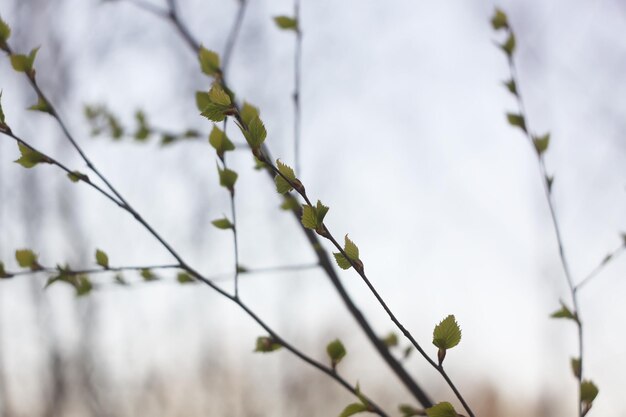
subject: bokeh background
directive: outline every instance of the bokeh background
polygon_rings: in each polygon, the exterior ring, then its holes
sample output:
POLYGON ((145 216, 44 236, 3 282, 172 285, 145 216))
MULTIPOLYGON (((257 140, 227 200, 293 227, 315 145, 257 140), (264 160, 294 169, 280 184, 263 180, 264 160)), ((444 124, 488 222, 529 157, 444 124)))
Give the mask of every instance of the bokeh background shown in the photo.
MULTIPOLYGON (((463 341, 445 359, 450 373, 481 416, 574 416, 577 392, 568 359, 576 353, 575 325, 547 318, 569 296, 533 152, 520 133, 506 124, 504 113, 517 107, 500 82, 508 78, 508 69, 488 20, 497 4, 486 1, 301 1, 301 25, 303 30, 301 175, 310 196, 330 206, 327 224, 338 236, 348 233, 359 246, 369 277, 402 321, 433 356, 432 327, 453 312, 463 329, 463 341)), ((256 337, 265 333, 235 306, 203 285, 178 285, 172 272, 164 271, 157 282, 144 283, 138 275, 128 274, 129 287, 115 285, 110 274, 91 277, 99 286, 90 296, 75 298, 73 289, 60 283, 44 290, 45 275, 0 281, 0 416, 334 416, 352 399, 344 390, 284 350, 266 355, 252 353, 256 337)), ((230 211, 227 193, 218 185, 214 153, 205 139, 161 147, 156 139, 142 144, 128 138, 116 142, 106 137, 92 138, 82 110, 85 104, 105 104, 132 131, 134 111, 142 109, 152 124, 166 129, 210 131, 210 124, 195 111, 194 91, 209 88, 210 80, 201 74, 195 57, 168 23, 124 1, 68 0, 0 0, 0 15, 13 27, 12 46, 21 53, 42 45, 36 64, 38 78, 86 152, 117 188, 195 266, 230 291, 233 256, 231 234, 212 228, 210 221, 230 211)), ((517 34, 520 85, 532 130, 553 133, 546 166, 555 177, 554 195, 567 255, 579 282, 610 252, 621 244, 620 232, 626 231, 626 4, 619 0, 500 1, 517 34)), ((26 170, 11 162, 19 157, 15 143, 5 137, 0 140, 0 260, 15 271, 14 249, 33 248, 45 265, 68 262, 75 268, 93 266, 95 248, 104 248, 114 266, 172 263, 172 259, 132 218, 86 187, 72 183, 52 166, 26 170)), ((319 269, 251 274, 241 278, 242 298, 287 340, 324 362, 326 343, 339 336, 349 350, 340 371, 390 411, 411 397, 379 359, 319 269)), ((273 155, 293 164, 292 109, 294 36, 275 27, 271 17, 294 11, 290 0, 250 0, 227 77, 238 95, 260 107, 273 155)), ((579 294, 585 327, 586 373, 601 389, 590 416, 625 416, 626 256, 615 260, 579 294)), ((229 158, 240 175, 237 193, 241 264, 249 268, 310 264, 316 258, 291 215, 278 209, 280 199, 266 175, 254 170, 251 156, 242 149, 229 158)), ((74 168, 87 171, 49 116, 24 110, 36 101, 25 80, 0 59, 0 85, 5 113, 13 131, 74 168)), ((206 48, 222 51, 239 4, 235 1, 179 0, 181 17, 206 48)), ((353 271, 344 271, 341 278, 382 337, 394 328, 353 271)), ((451 392, 424 361, 414 354, 405 364, 435 399, 453 401, 451 392)), ((149 0, 156 7, 165 7, 165 1, 149 0)))

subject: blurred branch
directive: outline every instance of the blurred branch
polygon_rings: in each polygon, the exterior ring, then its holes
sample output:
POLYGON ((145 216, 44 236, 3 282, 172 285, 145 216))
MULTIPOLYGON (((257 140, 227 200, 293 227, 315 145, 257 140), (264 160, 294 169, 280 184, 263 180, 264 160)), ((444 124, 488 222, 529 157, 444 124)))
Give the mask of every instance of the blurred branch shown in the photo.
POLYGON ((623 253, 626 251, 626 242, 605 256, 601 262, 579 283, 575 287, 575 291, 579 290, 586 285, 595 277, 609 264, 616 259, 623 253))
MULTIPOLYGON (((352 299, 341 282, 335 270, 328 252, 324 250, 315 232, 304 227, 300 224, 301 209, 298 207, 291 210, 302 230, 305 234, 311 246, 317 255, 320 266, 325 272, 351 314, 365 333, 367 337, 390 368, 395 373, 405 386, 424 408, 433 406, 432 400, 408 373, 400 362, 391 354, 352 299)), ((166 19, 172 23, 192 51, 197 54, 200 49, 200 45, 191 34, 183 22, 179 19, 174 0, 168 0, 171 9, 166 19)), ((261 147, 261 151, 268 159, 272 160, 271 154, 265 142, 261 147)), ((275 175, 271 170, 266 170, 272 183, 275 175)), ((221 83, 225 90, 230 90, 222 77, 221 83)))

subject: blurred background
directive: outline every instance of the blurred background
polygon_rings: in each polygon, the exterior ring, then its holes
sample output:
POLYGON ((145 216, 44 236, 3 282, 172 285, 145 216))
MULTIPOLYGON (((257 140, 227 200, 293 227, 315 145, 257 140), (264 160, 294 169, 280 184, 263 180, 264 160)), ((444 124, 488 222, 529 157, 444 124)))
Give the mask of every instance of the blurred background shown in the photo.
MULTIPOLYGON (((337 237, 347 233, 359 246, 368 275, 398 317, 433 356, 432 329, 444 316, 454 313, 463 330, 463 341, 445 358, 448 371, 480 416, 575 416, 577 387, 568 362, 576 353, 575 325, 548 317, 569 296, 533 151, 519 131, 508 126, 504 114, 517 106, 502 84, 510 74, 489 22, 495 3, 459 1, 301 1, 301 25, 303 32, 301 177, 310 196, 330 206, 327 223, 337 237)), ((137 274, 125 274, 130 286, 115 285, 112 274, 91 276, 97 287, 89 296, 76 297, 71 287, 61 283, 44 290, 45 274, 0 280, 0 416, 335 416, 353 399, 339 386, 286 351, 253 353, 256 337, 265 333, 239 309, 204 285, 179 285, 173 271, 155 271, 161 279, 147 283, 137 274)), ((94 163, 149 222, 195 267, 231 292, 233 263, 232 234, 213 228, 210 222, 230 210, 227 194, 218 184, 214 152, 204 138, 161 147, 158 140, 92 138, 83 110, 86 104, 104 104, 132 134, 135 110, 142 109, 151 125, 173 131, 210 131, 210 123, 197 114, 194 91, 208 89, 211 81, 200 73, 196 58, 169 23, 125 1, 1 0, 0 13, 12 28, 11 46, 22 54, 41 44, 36 66, 39 82, 94 163)), ((626 228, 626 3, 616 0, 500 1, 517 35, 519 80, 532 130, 553 133, 545 163, 554 176, 554 198, 574 279, 579 283, 606 255, 622 244, 620 235, 626 228)), ((112 266, 172 264, 171 256, 127 214, 85 186, 72 183, 52 165, 26 170, 13 162, 19 155, 14 141, 0 137, 0 257, 9 271, 17 270, 13 251, 31 247, 47 267, 67 262, 76 269, 93 267, 96 247, 107 251, 112 266)), ((241 298, 289 342, 326 363, 325 344, 339 337, 349 351, 339 370, 391 413, 412 398, 371 347, 320 269, 242 275, 241 298)), ((272 16, 293 14, 290 0, 250 0, 227 76, 238 96, 260 107, 273 155, 292 165, 294 161, 292 92, 295 36, 276 28, 272 16)), ((626 416, 624 334, 626 319, 626 256, 616 259, 579 294, 585 330, 585 372, 601 389, 590 416, 626 416)), ((265 174, 254 170, 250 153, 243 150, 229 155, 229 164, 238 171, 237 196, 241 265, 251 269, 313 264, 315 256, 292 215, 278 209, 281 200, 265 174)), ((37 101, 25 78, 13 72, 7 58, 0 59, 0 76, 4 113, 14 132, 76 170, 88 171, 49 115, 23 110, 37 101)), ((194 36, 208 48, 222 52, 238 7, 238 1, 179 0, 180 15, 194 36)), ((354 271, 341 271, 342 280, 381 337, 395 329, 354 271)), ((415 354, 405 362, 408 369, 436 400, 456 402, 444 382, 415 354)), ((165 1, 149 0, 148 4, 165 10, 165 1)), ((243 142, 232 127, 229 132, 235 142, 243 142)))

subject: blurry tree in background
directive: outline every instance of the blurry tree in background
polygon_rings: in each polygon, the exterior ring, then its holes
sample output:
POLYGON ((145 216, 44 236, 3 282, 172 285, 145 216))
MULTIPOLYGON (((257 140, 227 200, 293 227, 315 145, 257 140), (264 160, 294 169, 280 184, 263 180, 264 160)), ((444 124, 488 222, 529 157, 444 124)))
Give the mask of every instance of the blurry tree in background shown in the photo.
MULTIPOLYGON (((432 104, 433 124, 446 127, 452 122, 437 115, 438 103, 413 102, 411 88, 391 81, 362 94, 342 90, 341 48, 331 43, 354 42, 348 30, 342 37, 318 24, 330 13, 341 17, 342 6, 284 1, 277 4, 240 0, 208 8, 203 2, 124 0, 81 3, 30 0, 0 7, 1 18, 12 27, 0 27, 0 45, 9 57, 0 69, 3 107, 0 148, 0 262, 0 334, 0 416, 266 415, 305 416, 348 415, 370 412, 381 415, 579 416, 624 413, 626 406, 618 395, 621 377, 605 366, 614 356, 597 348, 605 343, 600 298, 589 283, 601 275, 615 291, 626 288, 610 281, 626 245, 622 195, 604 215, 606 238, 568 253, 570 220, 558 208, 560 178, 545 157, 563 150, 551 135, 533 130, 551 124, 539 114, 553 105, 550 95, 535 108, 526 101, 525 60, 518 43, 533 36, 521 8, 509 13, 484 9, 475 21, 503 33, 470 39, 488 44, 494 37, 509 64, 485 75, 495 86, 502 77, 517 109, 507 113, 506 122, 521 130, 531 147, 509 141, 510 130, 502 130, 511 154, 490 154, 520 168, 522 180, 508 178, 502 182, 516 197, 515 184, 536 188, 536 176, 525 159, 530 150, 536 154, 552 224, 539 221, 540 239, 551 239, 538 263, 552 258, 546 274, 522 268, 524 251, 511 235, 528 232, 525 223, 510 229, 519 214, 499 206, 489 220, 502 226, 492 237, 469 238, 478 249, 490 240, 522 260, 508 263, 482 250, 493 266, 512 276, 541 275, 541 295, 530 295, 528 304, 515 305, 531 291, 500 287, 487 279, 481 284, 479 266, 456 256, 463 279, 444 282, 450 242, 433 257, 443 276, 422 267, 436 240, 452 237, 444 224, 438 235, 416 237, 414 230, 428 230, 428 202, 410 196, 409 188, 431 179, 405 168, 433 164, 439 157, 423 144, 393 141, 412 131, 389 126, 386 117, 403 124, 424 123, 432 104), (578 328, 578 335, 550 327, 536 343, 525 337, 524 328, 545 329, 544 303, 578 328), (526 363, 536 363, 546 386, 521 389, 510 375, 525 379, 526 363), (490 359, 495 349, 508 365, 514 350, 539 352, 510 364, 510 374, 490 359), (452 312, 459 317, 471 350, 448 353, 462 338, 452 312), (567 381, 568 354, 576 381, 564 395, 558 381, 567 381), (308 59, 318 51, 327 51, 336 60, 308 59), (369 112, 364 119, 352 99, 365 103, 369 112), (320 78, 325 71, 336 72, 335 84, 320 78), (406 275, 430 277, 407 283, 406 275), (583 266, 576 261, 581 250, 587 258, 583 266), (346 132, 355 142, 338 143, 346 132), (412 223, 414 217, 425 217, 420 227, 412 223), (476 384, 476 371, 487 375, 476 384), (309 26, 313 40, 307 53, 309 26)), ((367 4, 370 14, 355 15, 354 30, 378 33, 368 25, 395 26, 375 4, 367 4)), ((381 61, 390 78, 404 67, 377 57, 378 48, 405 57, 381 37, 381 44, 366 44, 372 72, 381 61)), ((477 102, 488 101, 485 123, 499 123, 502 103, 477 93, 481 79, 462 83, 477 102)), ((468 212, 484 206, 473 203, 499 193, 497 181, 471 189, 472 175, 467 176, 473 200, 464 202, 468 212)), ((607 177, 624 162, 624 148, 608 142, 607 177)), ((581 199, 585 188, 563 174, 564 189, 581 199)), ((474 127, 470 115, 457 118, 460 135, 474 127)), ((609 194, 623 186, 623 168, 617 182, 603 181, 609 194)), ((457 101, 473 115, 475 111, 460 89, 457 101)), ((459 160, 480 159, 481 155, 461 150, 459 160)), ((477 215, 480 235, 490 231, 477 215)), ((433 16, 447 15, 439 7, 432 6, 433 16)), ((469 142, 481 147, 480 133, 469 142)), ((485 275, 503 275, 495 268, 485 275)))

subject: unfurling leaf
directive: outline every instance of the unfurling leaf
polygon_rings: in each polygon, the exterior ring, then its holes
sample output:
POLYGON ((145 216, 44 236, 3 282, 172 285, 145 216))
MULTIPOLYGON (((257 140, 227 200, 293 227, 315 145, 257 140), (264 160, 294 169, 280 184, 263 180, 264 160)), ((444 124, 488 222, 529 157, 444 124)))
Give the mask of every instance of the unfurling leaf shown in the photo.
POLYGON ((511 79, 511 80, 504 82, 504 84, 509 92, 516 96, 518 95, 517 86, 515 80, 511 79))
POLYGON ((86 295, 90 293, 93 288, 93 286, 88 276, 84 275, 80 275, 74 278, 74 285, 76 292, 77 297, 86 295))
POLYGON ((221 169, 218 164, 218 170, 220 182, 220 185, 228 189, 232 194, 234 191, 234 186, 238 178, 238 174, 234 171, 227 168, 221 169))
POLYGON ((518 127, 524 131, 525 132, 527 131, 526 126, 525 120, 523 116, 519 114, 507 113, 507 119, 509 123, 513 126, 518 127))
POLYGON ((281 348, 283 346, 271 337, 264 336, 262 337, 258 337, 256 341, 256 347, 254 352, 259 352, 266 353, 275 351, 281 348))
POLYGON ((505 28, 508 28, 508 21, 507 16, 501 9, 497 8, 496 8, 494 12, 494 14, 491 20, 491 22, 493 29, 497 30, 505 28))
MULTIPOLYGON (((5 122, 5 116, 2 107, 1 101, 2 95, 2 91, 0 91, 0 131, 3 131, 7 129, 5 122)), ((1 23, 1 19, 0 21, 1 23)))
POLYGON ((447 402, 441 402, 425 410, 428 417, 457 417, 457 413, 451 403, 447 402))
POLYGON ((301 207, 303 208, 302 213, 301 221, 304 227, 310 229, 317 229, 317 218, 315 208, 306 204, 301 207))
POLYGON ((298 29, 298 22, 296 19, 286 16, 276 16, 275 15, 274 20, 276 24, 280 29, 297 31, 298 29))
POLYGON ((195 280, 188 273, 184 272, 179 272, 177 275, 177 281, 182 284, 191 283, 193 283, 195 280))
POLYGON ((344 250, 346 254, 351 260, 355 261, 359 260, 359 251, 358 247, 354 244, 354 242, 349 239, 347 233, 345 236, 345 243, 344 250))
POLYGON ((19 266, 23 268, 29 268, 34 271, 42 269, 38 262, 38 258, 36 254, 32 250, 26 249, 22 249, 20 250, 16 250, 15 255, 16 260, 19 266))
POLYGON ((593 403, 599 392, 599 390, 593 382, 589 380, 585 380, 581 382, 580 388, 580 392, 581 402, 589 407, 593 403))
POLYGON ((458 345, 461 340, 461 330, 456 320, 454 315, 449 315, 444 319, 434 328, 433 335, 433 344, 437 347, 445 350, 450 349, 458 345))
POLYGON ((258 149, 263 143, 267 135, 266 129, 262 121, 257 117, 253 117, 247 125, 246 129, 242 130, 245 138, 247 142, 252 149, 258 149))
POLYGON ((34 61, 36 57, 39 47, 32 49, 29 55, 11 54, 10 57, 11 64, 14 70, 18 72, 24 72, 28 74, 31 74, 33 70, 34 61))
POLYGON ((422 410, 409 405, 403 404, 399 406, 399 410, 402 414, 402 417, 410 417, 424 415, 422 410))
POLYGON ((201 112, 202 115, 215 122, 221 121, 233 111, 232 101, 229 95, 218 84, 214 84, 207 95, 197 93, 196 98, 199 109, 202 104, 201 112))
POLYGON ((334 370, 336 367, 346 355, 346 350, 344 346, 340 340, 336 339, 328 344, 326 350, 328 355, 331 360, 331 365, 334 370))
POLYGON ((5 278, 11 278, 12 276, 12 275, 7 273, 5 269, 4 264, 3 262, 0 262, 0 279, 5 278))
POLYGON ((215 125, 213 125, 213 128, 209 136, 209 142, 211 146, 215 149, 217 154, 219 158, 223 160, 225 152, 229 151, 233 151, 235 148, 234 144, 229 139, 224 132, 215 125))
POLYGON ((508 37, 504 44, 501 45, 502 50, 506 53, 509 58, 511 58, 515 50, 516 46, 516 42, 515 35, 511 32, 508 37))
POLYGON ((151 269, 147 268, 145 268, 141 270, 140 274, 142 278, 146 281, 153 281, 158 280, 158 277, 153 273, 151 269))
POLYGON ((561 309, 558 310, 551 314, 550 318, 561 318, 570 319, 576 321, 577 321, 577 318, 575 314, 561 301, 561 309))
POLYGON ((99 265, 106 269, 110 268, 109 267, 109 262, 108 255, 103 251, 99 249, 97 249, 95 254, 96 262, 99 265))
POLYGON ((245 101, 240 111, 240 116, 247 127, 253 119, 260 117, 259 109, 245 101))
POLYGON ((542 155, 548 148, 550 140, 550 135, 551 134, 547 133, 545 135, 537 137, 533 136, 533 143, 537 152, 538 155, 542 155))
POLYGON ((0 49, 6 49, 6 43, 10 37, 11 33, 11 29, 9 25, 0 17, 0 49))
POLYGON ((352 403, 347 406, 341 413, 338 417, 347 417, 360 413, 367 412, 369 408, 365 405, 361 403, 352 403))
POLYGON ((286 195, 283 202, 279 207, 283 210, 297 210, 300 206, 298 202, 293 196, 287 195, 286 195))
POLYGON ((14 161, 15 162, 21 165, 25 168, 31 168, 35 166, 39 163, 51 163, 51 160, 49 158, 35 150, 21 143, 18 143, 19 150, 21 154, 20 158, 14 161))
POLYGON ((572 371, 575 377, 579 379, 580 379, 581 375, 581 362, 579 358, 571 358, 571 365, 572 371))
POLYGON ((388 348, 397 346, 398 344, 398 337, 396 333, 392 332, 390 332, 386 337, 382 339, 382 341, 385 345, 388 348))
POLYGON ((141 110, 137 110, 135 114, 135 119, 137 123, 137 128, 133 136, 136 140, 140 141, 144 141, 151 135, 151 130, 147 122, 145 114, 141 110))
POLYGON ((219 219, 212 221, 212 223, 216 228, 224 230, 231 229, 235 228, 228 218, 221 218, 223 219, 219 219))
POLYGON ((220 73, 221 73, 220 64, 220 59, 218 54, 203 47, 200 47, 198 54, 198 56, 201 67, 202 72, 207 75, 213 77, 220 73))
POLYGON ((29 107, 28 110, 38 111, 50 114, 52 114, 52 109, 49 104, 49 103, 45 101, 42 97, 39 97, 38 102, 35 104, 29 107))
POLYGON ((277 192, 281 194, 285 194, 293 189, 292 184, 297 180, 294 172, 292 168, 278 160, 276 162, 279 173, 275 177, 275 181, 277 192))
POLYGON ((352 266, 349 260, 342 254, 338 252, 334 252, 333 254, 337 263, 340 268, 346 270, 350 268, 352 266))
POLYGON ((81 181, 89 182, 90 181, 88 176, 78 171, 73 171, 67 174, 67 175, 70 180, 75 183, 81 181))

